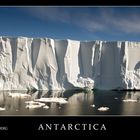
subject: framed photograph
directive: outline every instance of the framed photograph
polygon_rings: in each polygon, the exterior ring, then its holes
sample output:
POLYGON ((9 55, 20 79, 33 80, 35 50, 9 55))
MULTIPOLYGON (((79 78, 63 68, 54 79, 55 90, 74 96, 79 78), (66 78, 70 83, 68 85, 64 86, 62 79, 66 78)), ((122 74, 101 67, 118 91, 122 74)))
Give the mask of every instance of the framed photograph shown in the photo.
POLYGON ((133 135, 132 131, 137 132, 140 122, 139 118, 140 114, 140 45, 140 6, 123 4, 122 6, 114 5, 99 3, 88 5, 65 5, 51 4, 45 5, 37 3, 27 5, 17 4, 13 3, 12 7, 3 3, 0 7, 0 135, 14 135, 13 131, 20 134, 25 133, 29 135, 40 136, 93 136, 98 135, 107 136, 118 133, 124 135, 124 130, 133 135))

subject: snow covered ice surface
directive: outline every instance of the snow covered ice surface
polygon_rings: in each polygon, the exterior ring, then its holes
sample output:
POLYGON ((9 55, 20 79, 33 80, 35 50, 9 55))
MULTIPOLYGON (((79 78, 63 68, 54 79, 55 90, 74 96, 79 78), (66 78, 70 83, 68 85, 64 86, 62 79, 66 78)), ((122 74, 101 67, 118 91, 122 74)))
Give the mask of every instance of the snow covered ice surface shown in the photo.
POLYGON ((83 42, 72 40, 57 40, 45 38, 35 38, 19 37, 15 38, 11 37, 0 37, 0 90, 64 90, 82 88, 87 88, 92 89, 94 88, 103 90, 120 89, 140 89, 140 42, 132 42, 124 41, 126 42, 116 41, 109 42, 105 41, 83 41, 83 42))

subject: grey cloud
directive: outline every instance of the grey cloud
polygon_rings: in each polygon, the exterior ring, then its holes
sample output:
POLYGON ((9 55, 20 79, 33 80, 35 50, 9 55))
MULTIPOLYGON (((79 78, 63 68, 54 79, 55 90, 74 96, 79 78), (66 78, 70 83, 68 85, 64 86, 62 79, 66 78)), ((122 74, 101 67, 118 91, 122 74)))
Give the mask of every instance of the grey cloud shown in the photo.
POLYGON ((38 18, 42 20, 46 20, 49 19, 54 21, 67 22, 68 22, 70 18, 70 14, 64 10, 56 7, 35 7, 37 8, 31 7, 33 8, 27 8, 26 11, 28 12, 33 16, 38 18))
POLYGON ((91 32, 104 32, 104 31, 112 33, 113 32, 115 32, 113 30, 124 33, 128 34, 129 33, 140 33, 140 14, 132 11, 132 14, 130 11, 129 15, 127 12, 121 13, 115 11, 114 8, 99 8, 98 12, 93 13, 82 11, 74 10, 74 12, 70 12, 69 10, 65 10, 68 8, 58 7, 39 7, 35 8, 28 8, 28 10, 27 10, 31 15, 36 17, 42 20, 49 20, 61 22, 65 23, 72 24, 78 27, 82 27, 82 28, 87 30, 91 32))

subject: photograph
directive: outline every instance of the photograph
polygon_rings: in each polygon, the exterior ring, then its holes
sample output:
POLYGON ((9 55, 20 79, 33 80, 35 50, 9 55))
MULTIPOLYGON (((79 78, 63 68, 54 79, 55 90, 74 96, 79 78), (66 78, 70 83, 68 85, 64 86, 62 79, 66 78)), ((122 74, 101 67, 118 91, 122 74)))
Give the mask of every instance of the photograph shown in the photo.
MULTIPOLYGON (((138 126, 140 123, 140 61, 140 6, 10 6, 1 6, 0 9, 0 90, 0 131, 7 131, 14 125, 18 127, 19 123, 25 124, 20 120, 23 119, 31 125, 35 121, 33 125, 35 132, 47 135, 46 131, 68 131, 82 131, 90 133, 94 131, 97 133, 105 133, 111 130, 121 130, 127 128, 125 126, 114 127, 120 122, 124 125, 127 121, 127 117, 136 121, 138 126), (1 124, 3 119, 7 119, 12 125, 5 124, 1 124), (15 123, 14 116, 18 123, 15 123), (104 120, 100 121, 101 117, 104 120), (110 119, 112 126, 109 122, 110 119)), ((130 122, 128 128, 135 126, 134 122, 130 122)), ((31 126, 24 126, 23 128, 28 127, 26 130, 31 129, 31 126)))

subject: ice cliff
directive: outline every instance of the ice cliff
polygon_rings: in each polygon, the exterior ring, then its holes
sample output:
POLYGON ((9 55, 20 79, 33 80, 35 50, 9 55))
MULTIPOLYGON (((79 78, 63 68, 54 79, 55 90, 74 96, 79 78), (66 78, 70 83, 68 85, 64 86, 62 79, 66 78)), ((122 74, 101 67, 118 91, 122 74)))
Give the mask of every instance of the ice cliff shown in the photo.
POLYGON ((56 40, 45 38, 33 38, 19 37, 15 38, 9 37, 0 37, 0 90, 30 90, 34 89, 39 90, 56 90, 71 89, 89 87, 90 89, 94 88, 103 90, 120 89, 140 89, 140 43, 136 42, 132 42, 124 41, 126 42, 116 41, 111 42, 103 41, 88 41, 83 42, 71 40, 56 40))

